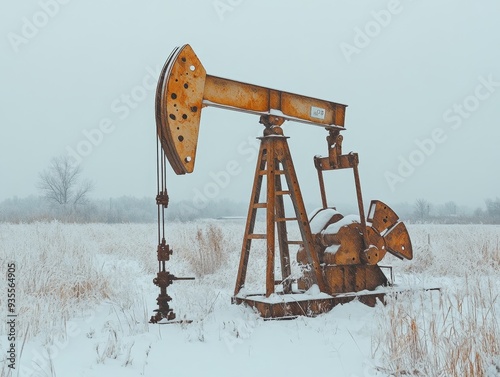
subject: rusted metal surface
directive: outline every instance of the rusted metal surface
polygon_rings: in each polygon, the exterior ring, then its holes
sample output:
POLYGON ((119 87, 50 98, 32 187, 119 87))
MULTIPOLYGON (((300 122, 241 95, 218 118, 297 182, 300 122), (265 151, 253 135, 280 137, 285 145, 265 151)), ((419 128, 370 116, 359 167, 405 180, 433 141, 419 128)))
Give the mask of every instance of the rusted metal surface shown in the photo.
POLYGON ((343 128, 344 124, 346 105, 240 82, 223 78, 207 75, 205 69, 191 47, 185 45, 174 50, 162 70, 156 93, 156 117, 157 129, 161 144, 172 167, 176 174, 192 173, 195 165, 201 110, 203 106, 210 106, 262 115, 278 116, 284 120, 292 120, 318 126, 343 128))
POLYGON ((370 226, 365 228, 365 234, 368 240, 369 247, 367 247, 362 255, 362 260, 367 264, 376 264, 381 261, 384 257, 387 251, 386 246, 386 241, 374 228, 370 226))
POLYGON ((372 226, 377 232, 382 233, 389 228, 393 226, 398 222, 399 218, 395 212, 392 209, 382 202, 377 200, 371 202, 367 221, 372 223, 372 226))
POLYGON ((325 268, 325 274, 330 294, 340 293, 357 292, 364 290, 373 290, 380 286, 384 286, 388 284, 388 280, 378 265, 327 265, 325 268))
POLYGON ((262 318, 269 319, 274 319, 293 318, 299 316, 308 316, 313 317, 319 314, 330 311, 336 304, 345 303, 354 299, 355 298, 343 298, 336 300, 331 298, 323 299, 298 300, 276 303, 271 303, 259 300, 258 296, 250 296, 246 297, 234 297, 233 302, 237 304, 244 304, 257 310, 262 318))
MULTIPOLYGON (((363 224, 361 221, 357 222, 345 223, 343 217, 337 213, 332 216, 331 220, 326 222, 320 232, 314 235, 315 245, 322 267, 327 287, 326 293, 333 294, 343 292, 359 291, 364 289, 373 290, 378 286, 389 284, 387 279, 378 265, 388 251, 402 258, 411 259, 412 255, 411 243, 406 228, 402 222, 391 223, 388 229, 382 219, 391 218, 394 211, 384 203, 379 201, 371 201, 371 216, 368 220, 379 219, 384 226, 378 226, 384 231, 381 235, 371 222, 363 224), (329 226, 337 224, 341 224, 335 233, 331 233, 329 226)), ((299 288, 306 290, 313 284, 310 275, 307 270, 299 281, 299 288)), ((297 257, 298 262, 306 266, 308 262, 303 251, 299 250, 297 257)))
POLYGON ((328 252, 323 254, 323 262, 329 264, 342 265, 361 264, 361 256, 359 251, 364 249, 363 238, 360 236, 363 231, 361 224, 353 223, 342 227, 336 235, 337 243, 328 246, 333 246, 338 247, 336 252, 328 252))
POLYGON ((166 240, 163 238, 161 243, 158 245, 157 250, 157 258, 159 262, 165 262, 170 260, 170 255, 172 255, 173 251, 167 243, 166 245, 166 240))
MULTIPOLYGON (((334 305, 352 300, 358 291, 371 290, 390 283, 378 264, 388 251, 400 258, 409 259, 413 256, 411 242, 406 228, 392 209, 381 201, 372 201, 366 219, 358 169, 359 159, 356 153, 342 154, 342 145, 346 105, 209 75, 190 46, 185 45, 173 51, 161 72, 156 95, 156 117, 158 140, 162 152, 158 159, 158 194, 155 200, 158 206, 159 242, 157 250, 160 271, 153 282, 160 288, 157 315, 150 320, 156 322, 162 319, 172 320, 175 316, 168 303, 171 299, 167 293, 167 287, 175 280, 181 280, 168 272, 165 265, 173 251, 164 239, 164 212, 169 200, 166 188, 165 157, 176 174, 192 173, 194 169, 202 109, 208 106, 260 115, 260 121, 265 127, 258 156, 234 293, 234 302, 244 302, 254 307, 266 318, 271 318, 300 315, 313 315, 330 310, 334 305), (280 126, 287 120, 323 127, 327 130, 327 157, 314 157, 314 164, 317 170, 322 204, 322 211, 330 211, 323 175, 325 171, 352 168, 360 220, 353 222, 346 221, 341 213, 333 211, 320 230, 313 235, 286 138, 280 126), (283 286, 278 291, 293 296, 289 245, 300 245, 296 259, 305 267, 302 278, 297 281, 298 288, 306 290, 316 283, 321 291, 335 297, 288 301, 283 305, 238 295, 245 285, 252 240, 266 240, 266 272, 264 297, 268 298, 277 292, 276 286, 283 286), (255 234, 255 223, 258 209, 266 210, 266 233, 255 234), (296 221, 300 231, 300 240, 288 240, 287 225, 288 221, 296 221), (290 195, 295 215, 287 218, 283 198, 290 195), (275 275, 276 259, 280 262, 281 276, 277 279, 275 275), (264 178, 266 192, 264 202, 259 201, 264 178), (278 245, 279 259, 275 258, 278 245)), ((375 292, 359 299, 373 305, 380 293, 375 292)))
POLYGON ((277 126, 270 126, 267 118, 260 121, 268 125, 264 131, 265 136, 260 138, 261 142, 247 220, 235 290, 235 296, 244 286, 252 239, 266 239, 266 296, 268 297, 275 292, 275 260, 276 234, 278 238, 282 276, 283 292, 291 291, 289 246, 293 241, 288 240, 286 226, 286 221, 297 221, 301 236, 300 242, 303 246, 305 256, 313 271, 311 278, 321 289, 325 289, 319 258, 316 251, 300 189, 288 146, 286 137, 282 135, 282 130, 277 126), (266 234, 254 234, 255 219, 258 208, 266 208, 266 234), (287 218, 284 212, 283 195, 290 195, 296 217, 287 218), (266 180, 266 203, 258 203, 264 176, 266 180), (286 178, 287 190, 283 190, 281 178, 282 174, 286 178))
POLYGON ((168 207, 169 202, 169 198, 168 194, 164 191, 162 191, 158 193, 156 197, 156 204, 160 206, 168 207))
POLYGON ((153 279, 153 283, 160 288, 160 293, 157 299, 158 309, 155 310, 156 314, 150 318, 150 323, 157 323, 164 319, 168 321, 175 320, 176 316, 171 307, 170 309, 169 303, 172 299, 167 293, 167 287, 171 285, 174 281, 179 280, 194 280, 194 278, 180 278, 173 275, 169 272, 164 270, 158 272, 157 277, 153 279))
MULTIPOLYGON (((292 319, 301 316, 313 317, 329 311, 337 305, 344 304, 357 300, 368 306, 373 307, 379 302, 385 304, 387 294, 394 298, 409 291, 408 289, 389 287, 384 291, 378 289, 374 291, 353 292, 337 294, 333 295, 329 298, 321 298, 298 300, 295 298, 296 294, 283 295, 283 302, 267 302, 260 296, 256 295, 238 296, 233 298, 232 302, 235 304, 244 304, 255 309, 261 317, 268 320, 281 319, 292 319), (287 295, 291 300, 287 302, 287 295)), ((428 288, 421 291, 439 291, 439 288, 428 288)))
POLYGON ((276 197, 275 201, 276 211, 276 227, 278 235, 278 243, 279 247, 282 276, 281 275, 282 281, 278 284, 282 284, 284 293, 292 293, 291 267, 290 254, 289 250, 287 229, 286 222, 297 220, 297 218, 286 218, 283 195, 290 195, 290 190, 283 191, 282 187, 281 176, 279 175, 275 175, 275 191, 276 197))
POLYGON ((262 141, 266 145, 264 150, 266 162, 266 179, 267 187, 266 194, 267 198, 266 219, 266 231, 267 235, 266 239, 267 247, 266 294, 267 297, 275 292, 275 280, 274 276, 275 264, 275 220, 276 214, 275 197, 275 179, 276 171, 279 170, 276 159, 276 144, 273 142, 262 141))
MULTIPOLYGON (((161 289, 156 301, 158 306, 155 313, 150 319, 150 323, 173 323, 176 316, 169 303, 172 299, 167 292, 167 288, 176 280, 193 280, 193 278, 179 278, 172 274, 167 269, 167 264, 173 251, 169 244, 166 243, 165 234, 165 210, 168 206, 169 202, 169 198, 166 186, 166 177, 165 164, 166 160, 163 146, 160 146, 162 137, 161 129, 158 129, 157 142, 157 194, 156 199, 158 218, 158 244, 157 249, 158 271, 157 276, 153 279, 153 283, 161 289)), ((161 107, 161 103, 156 105, 161 107)), ((184 319, 183 322, 189 322, 184 319)))
POLYGON ((360 233, 362 237, 363 243, 363 248, 365 249, 369 247, 369 243, 366 234, 366 221, 364 211, 363 201, 362 196, 361 187, 358 169, 358 163, 356 162, 353 167, 354 178, 356 191, 357 200, 359 213, 361 224, 360 233))
MULTIPOLYGON (((346 303, 357 300, 368 306, 373 307, 379 302, 384 304, 388 294, 393 297, 409 291, 403 288, 389 287, 385 289, 378 289, 374 291, 353 292, 334 294, 327 298, 317 298, 307 299, 301 298, 297 299, 297 294, 288 294, 278 295, 278 302, 268 302, 263 296, 255 295, 239 296, 233 297, 233 303, 238 304, 244 304, 255 309, 263 319, 291 319, 300 316, 314 317, 320 314, 328 312, 337 305, 346 303)), ((427 288, 422 291, 439 291, 439 288, 427 288)))
POLYGON ((386 241, 387 250, 393 254, 401 259, 407 259, 411 260, 413 257, 413 253, 412 246, 408 232, 404 223, 400 222, 397 225, 390 229, 384 237, 386 241))
MULTIPOLYGON (((359 159, 356 153, 342 154, 342 143, 343 139, 338 129, 330 129, 327 137, 328 157, 314 157, 314 164, 318 172, 319 184, 323 207, 323 211, 328 210, 325 186, 323 176, 324 171, 343 169, 349 168, 353 170, 359 214, 359 221, 352 223, 342 223, 342 216, 336 214, 326 223, 321 231, 314 235, 315 244, 323 269, 327 286, 327 293, 334 293, 356 291, 367 289, 371 290, 380 285, 389 284, 387 279, 377 264, 382 260, 387 251, 401 258, 412 259, 412 251, 410 239, 406 228, 394 211, 382 201, 372 200, 367 219, 365 217, 358 169, 359 159), (328 231, 328 226, 337 223, 341 224, 335 232, 328 231)), ((312 284, 309 274, 306 270, 302 279, 299 279, 299 288, 308 289, 312 284)), ((303 250, 299 250, 297 260, 305 266, 308 262, 305 257, 303 250)))
POLYGON ((251 247, 254 232, 257 213, 257 208, 266 208, 267 204, 263 203, 259 203, 263 177, 264 176, 259 173, 264 170, 266 165, 266 160, 264 157, 263 146, 261 145, 254 176, 254 180, 246 223, 242 248, 234 293, 236 295, 243 288, 246 278, 247 269, 251 247))
POLYGON ((263 115, 279 115, 286 119, 319 126, 331 126, 344 127, 346 105, 277 90, 218 77, 207 75, 203 100, 204 105, 211 106, 263 115))
POLYGON ((193 171, 196 154, 203 95, 205 85, 206 71, 193 50, 188 45, 176 50, 163 68, 157 88, 156 112, 157 130, 164 151, 172 167, 177 174, 189 173, 193 171))

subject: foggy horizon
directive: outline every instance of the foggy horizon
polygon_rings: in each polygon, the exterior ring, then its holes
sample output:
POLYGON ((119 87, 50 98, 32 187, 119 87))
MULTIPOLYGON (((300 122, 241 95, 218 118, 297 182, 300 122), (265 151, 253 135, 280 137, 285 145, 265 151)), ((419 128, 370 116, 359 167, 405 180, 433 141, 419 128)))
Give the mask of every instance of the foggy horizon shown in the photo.
MULTIPOLYGON (((2 15, 1 65, 3 77, 0 95, 3 103, 0 169, 3 177, 0 200, 37 195, 38 174, 49 166, 51 158, 66 155, 82 166, 83 176, 95 182, 91 197, 104 199, 123 196, 148 197, 156 196, 156 127, 154 115, 154 93, 160 69, 174 47, 190 43, 208 74, 347 104, 343 152, 359 152, 361 185, 365 204, 376 198, 392 205, 423 198, 436 205, 448 202, 483 208, 485 200, 499 197, 500 177, 493 165, 500 160, 498 144, 500 111, 500 62, 499 3, 490 0, 479 3, 443 1, 310 2, 218 1, 155 1, 144 4, 124 0, 119 9, 111 4, 91 4, 57 0, 32 1, 8 4, 2 15)), ((249 201, 258 147, 256 139, 263 132, 257 116, 212 108, 203 108, 195 172, 177 177, 168 166, 167 186, 171 201, 191 200, 200 194, 212 200, 229 199, 244 203, 249 201), (227 165, 234 161, 237 171, 228 172, 227 165)), ((325 129, 287 121, 282 127, 287 137, 306 204, 320 201, 313 156, 327 154, 325 129)), ((324 176, 331 203, 350 203, 355 196, 352 172, 327 172, 324 176)))

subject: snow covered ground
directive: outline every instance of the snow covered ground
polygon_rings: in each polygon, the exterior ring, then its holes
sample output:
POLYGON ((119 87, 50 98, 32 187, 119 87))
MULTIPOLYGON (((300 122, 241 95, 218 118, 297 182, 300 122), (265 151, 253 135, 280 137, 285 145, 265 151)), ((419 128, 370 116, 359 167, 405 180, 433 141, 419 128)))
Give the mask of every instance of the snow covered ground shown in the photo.
MULTIPOLYGON (((147 323, 154 310, 158 289, 151 283, 156 271, 156 225, 115 225, 100 224, 80 225, 53 223, 18 224, 0 224, 0 255, 3 277, 10 262, 16 263, 17 358, 15 371, 8 368, 7 322, 2 320, 0 352, 2 360, 1 376, 171 376, 287 376, 324 375, 352 377, 385 376, 500 376, 500 301, 500 226, 409 225, 409 229, 414 246, 414 261, 402 261, 387 257, 382 264, 394 264, 397 283, 414 288, 416 293, 399 296, 386 305, 369 308, 356 301, 335 308, 330 312, 315 318, 302 317, 284 321, 264 321, 249 308, 230 304, 236 276, 244 222, 228 220, 169 224, 167 241, 175 248, 169 270, 177 276, 196 276, 196 281, 175 282, 168 290, 178 319, 190 319, 192 323, 153 325, 147 323), (422 292, 421 287, 442 286, 441 292, 422 292)), ((257 243, 251 254, 247 285, 257 290, 264 286, 264 248, 257 243)), ((7 285, 2 283, 1 306, 5 314, 7 285)))

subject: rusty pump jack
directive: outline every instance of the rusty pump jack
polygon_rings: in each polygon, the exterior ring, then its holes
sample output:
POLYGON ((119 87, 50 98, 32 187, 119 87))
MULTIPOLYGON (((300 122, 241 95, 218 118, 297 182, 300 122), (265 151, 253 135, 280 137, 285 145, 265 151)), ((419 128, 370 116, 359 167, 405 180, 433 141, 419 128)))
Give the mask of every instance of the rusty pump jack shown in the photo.
MULTIPOLYGON (((265 126, 258 157, 233 299, 234 303, 244 303, 257 309, 263 317, 282 317, 306 314, 313 315, 328 311, 336 304, 352 300, 360 290, 371 290, 390 283, 377 263, 389 252, 402 259, 412 259, 412 247, 406 227, 386 204, 375 200, 371 202, 368 218, 365 218, 358 168, 358 157, 356 153, 342 154, 342 137, 340 133, 344 128, 346 105, 208 75, 191 47, 186 45, 174 49, 161 72, 156 95, 156 119, 158 140, 165 155, 177 175, 192 173, 194 169, 202 107, 210 106, 260 115, 260 124, 265 126), (287 119, 327 129, 328 156, 313 158, 318 175, 323 207, 308 218, 287 141, 281 126, 287 119), (349 168, 353 170, 360 218, 345 217, 332 208, 328 207, 323 176, 324 171, 349 168), (252 240, 265 239, 267 244, 266 294, 244 294, 245 282, 252 240), (291 278, 290 245, 298 245, 297 261, 303 265, 303 274, 294 290, 291 278), (266 234, 254 233, 257 209, 264 209, 266 213, 266 234), (300 231, 301 240, 289 240, 286 223, 295 220, 300 231), (284 196, 290 197, 295 213, 295 217, 285 217, 284 196), (278 245, 282 278, 275 280, 276 242, 278 245), (316 285, 322 294, 316 297, 301 294, 316 285), (266 179, 266 202, 260 202, 263 179, 266 179), (275 293, 280 293, 277 301, 275 293)), ((367 296, 365 303, 369 304, 382 294, 378 292, 367 296)), ((158 319, 166 313, 159 302, 158 319)), ((161 195, 166 188, 162 186, 159 190, 161 195)))

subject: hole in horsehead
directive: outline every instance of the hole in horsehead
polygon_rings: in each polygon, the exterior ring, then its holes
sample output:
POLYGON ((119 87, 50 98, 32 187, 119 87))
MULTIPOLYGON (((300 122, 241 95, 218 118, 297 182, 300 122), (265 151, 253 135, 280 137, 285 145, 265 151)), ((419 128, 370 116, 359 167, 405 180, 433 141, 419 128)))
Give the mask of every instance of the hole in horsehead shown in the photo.
POLYGON ((189 109, 193 112, 197 112, 198 109, 197 106, 193 106, 189 109))
POLYGON ((185 138, 181 135, 180 136, 179 134, 178 139, 181 143, 184 139, 185 138))
POLYGON ((193 65, 192 65, 189 67, 191 71, 193 71, 197 68, 193 65))
POLYGON ((184 160, 186 161, 184 162, 188 162, 187 163, 191 161, 192 160, 191 156, 187 156, 184 160))
POLYGON ((185 114, 183 114, 182 117, 184 120, 187 119, 187 115, 185 114))
POLYGON ((176 116, 174 114, 170 114, 169 116, 172 120, 176 120, 176 116))
POLYGON ((184 57, 183 57, 180 59, 184 62, 186 62, 186 58, 184 57))
POLYGON ((175 100, 177 97, 176 93, 172 93, 171 96, 171 98, 175 100))
POLYGON ((186 90, 188 88, 188 84, 186 83, 183 85, 186 90))

